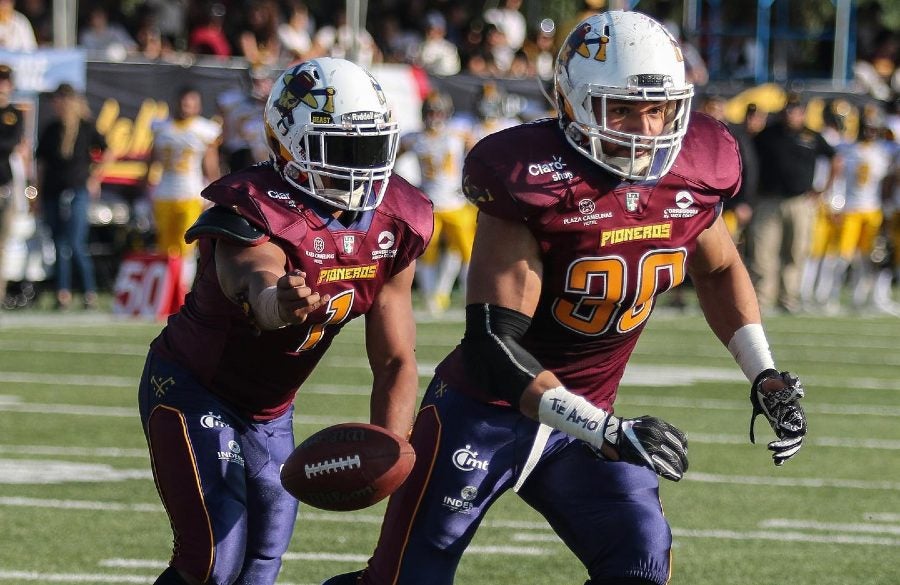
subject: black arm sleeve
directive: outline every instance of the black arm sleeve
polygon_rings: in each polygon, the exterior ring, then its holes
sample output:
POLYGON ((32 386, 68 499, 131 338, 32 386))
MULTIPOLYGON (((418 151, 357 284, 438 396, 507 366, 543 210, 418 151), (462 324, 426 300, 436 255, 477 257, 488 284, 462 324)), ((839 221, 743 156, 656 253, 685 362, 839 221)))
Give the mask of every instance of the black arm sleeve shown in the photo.
POLYGON ((514 407, 518 408, 520 398, 525 389, 538 374, 545 369, 519 342, 529 327, 532 320, 527 316, 514 310, 489 304, 472 304, 466 306, 466 327, 461 346, 466 366, 483 387, 502 399, 508 400, 514 407))

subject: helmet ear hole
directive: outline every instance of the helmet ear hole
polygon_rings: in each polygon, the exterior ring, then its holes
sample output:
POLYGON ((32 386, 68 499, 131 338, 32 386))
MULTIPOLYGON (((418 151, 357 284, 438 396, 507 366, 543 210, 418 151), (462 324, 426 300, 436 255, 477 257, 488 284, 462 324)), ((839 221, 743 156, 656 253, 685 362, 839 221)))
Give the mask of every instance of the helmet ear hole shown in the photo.
POLYGON ((393 118, 383 91, 377 80, 365 69, 345 59, 321 58, 301 63, 285 71, 274 83, 266 104, 265 119, 268 148, 278 171, 289 184, 307 195, 339 209, 362 211, 376 207, 383 196, 396 159, 399 129, 393 118))

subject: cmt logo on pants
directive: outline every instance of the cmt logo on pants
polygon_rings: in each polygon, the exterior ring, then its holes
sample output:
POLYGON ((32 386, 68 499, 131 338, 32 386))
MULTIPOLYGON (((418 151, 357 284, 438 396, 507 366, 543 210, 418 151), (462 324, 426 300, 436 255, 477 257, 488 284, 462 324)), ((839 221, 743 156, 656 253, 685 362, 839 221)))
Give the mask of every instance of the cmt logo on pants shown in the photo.
POLYGON ((475 470, 488 471, 489 461, 483 461, 478 459, 478 453, 472 450, 471 445, 466 445, 466 447, 458 450, 453 453, 452 460, 453 465, 460 470, 468 472, 475 470))

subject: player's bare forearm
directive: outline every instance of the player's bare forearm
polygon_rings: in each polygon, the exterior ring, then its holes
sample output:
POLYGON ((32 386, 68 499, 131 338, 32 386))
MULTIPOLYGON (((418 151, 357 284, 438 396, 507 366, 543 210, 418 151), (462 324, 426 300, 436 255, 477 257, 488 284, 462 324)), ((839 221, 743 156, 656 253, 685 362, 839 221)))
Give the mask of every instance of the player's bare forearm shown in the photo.
POLYGON ((723 344, 727 344, 736 330, 748 323, 761 323, 759 307, 749 275, 722 220, 720 219, 698 238, 698 245, 688 268, 701 308, 710 327, 723 344))
POLYGON ((373 372, 374 378, 372 393, 370 400, 370 423, 389 429, 399 436, 407 438, 412 428, 417 400, 418 374, 414 360, 412 363, 401 363, 389 365, 377 373, 373 372))
POLYGON ((275 285, 279 277, 285 273, 286 256, 283 251, 274 244, 268 242, 256 247, 239 246, 221 240, 216 243, 215 257, 217 273, 222 291, 230 298, 235 299, 242 295, 256 295, 264 288, 275 285))
POLYGON ((418 374, 414 348, 416 331, 412 307, 411 290, 415 269, 414 263, 389 280, 379 293, 366 317, 366 348, 373 375, 373 386, 370 407, 370 422, 393 431, 399 436, 406 437, 411 428, 417 402, 418 374))
POLYGON ((275 329, 289 325, 303 323, 309 314, 317 310, 329 301, 329 295, 323 296, 309 286, 302 271, 294 270, 287 274, 285 270, 287 260, 283 251, 270 241, 254 247, 238 246, 219 240, 216 247, 216 267, 220 285, 224 294, 237 303, 243 298, 248 298, 256 325, 263 330, 275 329))

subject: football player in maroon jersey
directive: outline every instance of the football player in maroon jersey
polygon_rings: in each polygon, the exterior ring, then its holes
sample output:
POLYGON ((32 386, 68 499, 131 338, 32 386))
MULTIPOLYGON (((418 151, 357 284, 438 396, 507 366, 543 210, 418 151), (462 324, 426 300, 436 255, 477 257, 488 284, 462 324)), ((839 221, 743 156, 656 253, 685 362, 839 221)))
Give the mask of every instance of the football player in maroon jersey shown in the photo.
POLYGON ((151 345, 139 391, 140 412, 151 456, 154 478, 176 538, 169 568, 157 579, 156 584, 274 584, 294 526, 298 503, 279 484, 280 467, 293 450, 293 398, 344 325, 355 317, 366 315, 366 348, 373 375, 370 421, 405 437, 412 427, 418 383, 411 292, 416 259, 424 251, 433 231, 432 207, 426 196, 393 172, 399 134, 379 83, 366 70, 344 59, 319 58, 290 67, 274 84, 264 116, 272 158, 216 180, 202 192, 214 205, 187 231, 187 240, 199 240, 200 258, 196 280, 186 302, 151 345))
POLYGON ((471 267, 464 339, 439 366, 422 402, 411 439, 418 458, 410 477, 390 501, 377 547, 365 570, 332 578, 326 585, 452 584, 459 560, 492 502, 511 488, 543 516, 584 565, 591 585, 664 584, 670 577, 671 532, 659 502, 658 476, 678 482, 687 469, 687 439, 679 429, 655 417, 619 418, 612 407, 628 359, 659 294, 692 277, 706 319, 750 380, 753 415, 765 414, 778 438, 768 445, 778 465, 797 453, 806 430, 799 379, 774 367, 751 283, 721 216, 722 204, 739 189, 741 169, 737 146, 724 125, 701 114, 689 116, 693 87, 686 82, 680 47, 659 23, 640 13, 615 11, 590 16, 571 32, 558 57, 555 76, 558 118, 517 126, 485 138, 467 155, 463 188, 480 211, 471 267))

